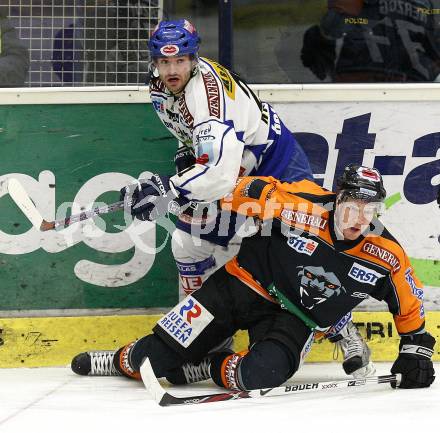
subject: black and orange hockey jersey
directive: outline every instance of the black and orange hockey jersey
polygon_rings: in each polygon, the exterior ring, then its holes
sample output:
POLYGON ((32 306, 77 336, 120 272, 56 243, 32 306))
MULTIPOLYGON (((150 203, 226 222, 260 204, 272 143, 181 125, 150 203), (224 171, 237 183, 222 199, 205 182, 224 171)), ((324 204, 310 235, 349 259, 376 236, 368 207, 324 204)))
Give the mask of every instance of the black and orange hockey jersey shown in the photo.
POLYGON ((401 335, 419 332, 424 329, 423 289, 402 247, 376 218, 370 223, 370 231, 353 241, 338 240, 334 228, 334 207, 336 195, 307 180, 295 183, 282 183, 272 177, 246 177, 239 179, 233 193, 221 201, 222 209, 230 209, 242 215, 257 217, 262 223, 258 234, 244 239, 238 256, 226 264, 226 270, 266 298, 279 302, 282 307, 303 318, 320 329, 327 329, 369 296, 387 302, 389 310, 393 315, 397 330, 401 335))

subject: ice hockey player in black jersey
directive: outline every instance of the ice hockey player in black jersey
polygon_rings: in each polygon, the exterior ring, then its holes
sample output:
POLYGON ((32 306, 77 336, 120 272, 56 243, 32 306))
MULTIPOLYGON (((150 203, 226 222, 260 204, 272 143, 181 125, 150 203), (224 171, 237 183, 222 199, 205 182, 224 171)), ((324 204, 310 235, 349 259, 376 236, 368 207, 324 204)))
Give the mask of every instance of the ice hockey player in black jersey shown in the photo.
POLYGON ((186 298, 158 321, 152 333, 114 352, 88 352, 77 355, 72 362, 72 371, 83 375, 118 374, 138 378, 140 366, 148 356, 157 377, 165 377, 173 383, 185 383, 210 378, 218 385, 230 389, 246 390, 279 386, 297 371, 312 345, 317 332, 326 331, 341 317, 348 313, 367 297, 386 301, 401 339, 397 358, 390 371, 402 374, 401 388, 429 387, 434 380, 432 357, 435 340, 425 329, 425 313, 423 305, 423 289, 403 249, 377 218, 385 193, 381 176, 376 169, 351 164, 344 171, 335 194, 307 180, 294 183, 283 183, 271 177, 240 177, 232 194, 221 201, 221 207, 232 209, 244 216, 253 216, 261 222, 259 234, 245 239, 238 255, 212 275, 199 290, 186 298), (227 337, 232 335, 239 329, 248 329, 250 342, 249 349, 239 353, 218 352, 207 354, 210 350, 227 337))

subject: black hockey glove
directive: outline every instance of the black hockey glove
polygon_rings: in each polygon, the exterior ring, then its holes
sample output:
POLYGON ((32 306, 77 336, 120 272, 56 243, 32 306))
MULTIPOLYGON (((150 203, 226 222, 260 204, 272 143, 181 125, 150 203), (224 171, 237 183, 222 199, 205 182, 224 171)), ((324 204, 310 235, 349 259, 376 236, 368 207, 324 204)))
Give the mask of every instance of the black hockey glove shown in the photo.
POLYGON ((437 197, 437 203, 440 209, 440 188, 439 186, 437 197))
POLYGON ((126 207, 130 207, 131 216, 143 221, 153 221, 162 216, 165 216, 168 212, 178 216, 182 211, 182 207, 188 206, 189 201, 185 198, 179 196, 171 181, 169 176, 164 176, 156 174, 149 179, 143 179, 134 184, 129 185, 121 190, 120 200, 126 203, 126 207))
MULTIPOLYGON (((434 352, 433 348, 436 341, 428 332, 424 333, 401 337, 399 348, 400 353, 397 359, 394 363, 391 369, 391 374, 402 373, 402 380, 399 386, 401 388, 420 388, 429 387, 433 382, 435 378, 433 364, 431 358, 434 352)), ((393 388, 397 385, 392 384, 393 388)))
POLYGON ((196 161, 196 159, 191 149, 186 147, 179 149, 176 153, 174 157, 174 161, 176 169, 176 173, 178 173, 194 165, 196 161))
POLYGON ((336 54, 335 48, 336 44, 334 40, 328 39, 322 36, 319 25, 315 25, 306 30, 303 39, 303 46, 301 52, 301 59, 304 66, 308 68, 321 80, 323 80, 334 71, 336 54))

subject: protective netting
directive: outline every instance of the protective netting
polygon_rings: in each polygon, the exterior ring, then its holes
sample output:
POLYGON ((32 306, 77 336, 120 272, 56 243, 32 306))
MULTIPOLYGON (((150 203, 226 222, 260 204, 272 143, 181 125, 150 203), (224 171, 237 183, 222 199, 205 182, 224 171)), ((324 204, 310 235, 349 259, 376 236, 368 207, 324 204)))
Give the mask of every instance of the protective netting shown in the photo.
POLYGON ((1 5, 2 16, 7 16, 10 22, 15 28, 18 36, 29 49, 30 65, 25 86, 135 85, 145 83, 149 57, 147 46, 149 35, 162 16, 162 0, 7 0, 7 6, 1 5))

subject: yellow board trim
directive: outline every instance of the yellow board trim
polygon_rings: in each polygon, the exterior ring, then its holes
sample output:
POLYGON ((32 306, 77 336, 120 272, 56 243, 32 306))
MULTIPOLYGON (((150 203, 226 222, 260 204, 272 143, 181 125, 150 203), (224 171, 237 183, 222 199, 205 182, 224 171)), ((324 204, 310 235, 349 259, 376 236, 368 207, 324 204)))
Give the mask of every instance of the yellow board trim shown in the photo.
MULTIPOLYGON (((65 366, 69 364, 73 356, 83 351, 92 350, 116 349, 150 332, 160 316, 125 316, 64 317, 0 319, 0 368, 65 366)), ((377 361, 392 361, 397 357, 399 338, 391 314, 384 312, 356 312, 354 316, 354 321, 367 341, 372 351, 372 360, 377 361)), ((333 355, 335 346, 326 340, 315 343, 307 359, 308 362, 328 362, 334 360, 333 355)), ((427 330, 440 341, 440 312, 427 312, 427 330)), ((235 337, 235 350, 241 350, 247 347, 247 332, 240 331, 235 337)), ((435 348, 434 360, 440 361, 439 344, 435 348)))

